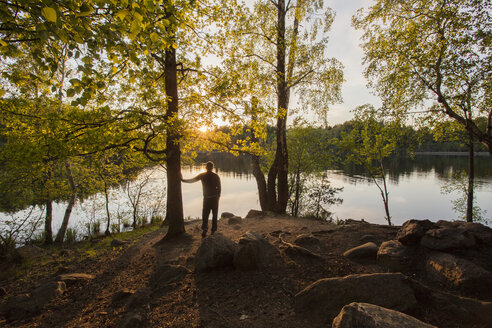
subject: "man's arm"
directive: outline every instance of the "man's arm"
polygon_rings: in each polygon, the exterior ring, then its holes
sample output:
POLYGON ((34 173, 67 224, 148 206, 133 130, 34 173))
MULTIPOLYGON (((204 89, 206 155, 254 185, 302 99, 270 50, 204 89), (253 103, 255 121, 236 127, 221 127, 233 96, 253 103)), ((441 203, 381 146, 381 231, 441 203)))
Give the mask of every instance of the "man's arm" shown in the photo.
POLYGON ((218 197, 222 196, 221 195, 221 184, 220 177, 217 176, 218 180, 218 187, 217 185, 218 197))
POLYGON ((195 177, 190 179, 183 179, 182 175, 181 174, 181 178, 180 178, 182 182, 189 183, 193 183, 201 180, 201 175, 203 174, 200 174, 195 177))

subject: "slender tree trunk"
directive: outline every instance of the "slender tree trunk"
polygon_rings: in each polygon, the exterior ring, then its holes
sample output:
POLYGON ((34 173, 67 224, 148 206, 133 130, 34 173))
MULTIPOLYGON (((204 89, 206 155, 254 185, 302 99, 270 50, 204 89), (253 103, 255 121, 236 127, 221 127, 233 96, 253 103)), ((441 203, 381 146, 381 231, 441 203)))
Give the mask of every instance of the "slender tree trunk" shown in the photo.
POLYGON ((269 210, 268 201, 267 186, 266 182, 265 177, 261 169, 259 161, 259 156, 253 155, 251 155, 252 163, 253 175, 256 179, 259 197, 260 205, 262 211, 265 211, 269 210))
POLYGON ((45 226, 45 230, 44 228, 45 235, 44 244, 48 245, 53 243, 52 222, 53 214, 52 201, 48 196, 48 200, 46 202, 46 209, 45 226))
POLYGON ((473 222, 473 209, 474 187, 474 151, 473 136, 469 132, 469 141, 468 146, 469 150, 468 161, 468 182, 467 197, 467 201, 466 222, 473 222))
POLYGON ((63 243, 64 239, 72 211, 74 205, 76 200, 77 188, 74 181, 72 172, 70 164, 67 159, 65 162, 65 167, 69 183, 71 190, 70 198, 65 211, 62 223, 55 239, 55 243, 63 243))
POLYGON ((168 231, 165 238, 181 235, 185 233, 183 212, 183 208, 181 184, 181 164, 179 138, 180 140, 179 132, 175 123, 178 118, 178 88, 177 79, 176 52, 174 48, 169 48, 165 54, 165 89, 167 97, 167 110, 166 114, 167 126, 166 152, 167 172, 167 200, 166 221, 169 225, 168 231))
POLYGON ((107 225, 105 233, 105 235, 109 235, 111 234, 110 229, 111 219, 109 207, 109 192, 108 188, 107 183, 108 182, 104 181, 104 185, 105 201, 105 205, 107 217, 107 225))
POLYGON ((381 175, 383 183, 383 190, 381 190, 381 193, 383 200, 386 216, 387 221, 389 226, 393 225, 391 224, 391 218, 389 210, 389 193, 387 189, 386 177, 384 167, 382 160, 380 160, 380 165, 381 175))

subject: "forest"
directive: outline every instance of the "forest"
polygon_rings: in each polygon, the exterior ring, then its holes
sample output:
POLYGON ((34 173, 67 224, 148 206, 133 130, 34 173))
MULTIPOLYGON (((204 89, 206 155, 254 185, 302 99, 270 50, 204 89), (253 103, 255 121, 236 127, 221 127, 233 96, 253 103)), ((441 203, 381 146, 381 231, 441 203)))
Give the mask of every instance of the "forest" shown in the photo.
MULTIPOLYGON (((300 175, 348 162, 366 167, 375 181, 381 181, 381 195, 385 198, 383 159, 393 156, 412 156, 415 152, 438 151, 464 151, 469 153, 468 220, 473 218, 473 158, 476 151, 492 153, 492 110, 490 94, 491 33, 490 20, 491 4, 477 0, 427 1, 416 0, 394 4, 380 0, 353 17, 353 26, 363 32, 362 45, 365 54, 366 76, 370 85, 383 102, 380 108, 365 103, 353 109, 354 118, 346 123, 332 126, 325 118, 331 105, 340 102, 344 68, 340 60, 325 55, 329 42, 327 34, 336 16, 335 12, 319 0, 297 1, 282 0, 241 3, 236 1, 68 0, 0 1, 0 55, 1 59, 0 118, 0 209, 4 212, 13 212, 35 206, 44 207, 42 241, 47 244, 64 242, 72 208, 76 202, 131 180, 146 167, 160 165, 166 168, 165 210, 160 216, 168 227, 167 238, 185 233, 180 176, 182 163, 191 163, 198 152, 216 151, 250 156, 262 210, 282 214, 288 211, 297 215, 295 191, 300 189, 300 175), (53 202, 67 201, 62 227, 55 234, 52 228, 53 202)), ((11 232, 1 234, 3 246, 16 245, 11 232)), ((105 232, 110 235, 111 217, 108 209, 105 232)))

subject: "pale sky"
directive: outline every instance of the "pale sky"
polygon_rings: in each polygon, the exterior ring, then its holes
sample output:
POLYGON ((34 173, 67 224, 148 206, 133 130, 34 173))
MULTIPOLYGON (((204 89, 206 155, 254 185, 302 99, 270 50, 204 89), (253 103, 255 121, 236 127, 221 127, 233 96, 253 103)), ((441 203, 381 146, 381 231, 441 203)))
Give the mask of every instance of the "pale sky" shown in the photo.
POLYGON ((372 104, 376 107, 381 103, 378 97, 372 95, 366 86, 367 82, 363 74, 363 68, 362 64, 363 52, 359 46, 362 33, 354 29, 351 24, 352 17, 360 7, 368 8, 374 2, 370 0, 328 0, 324 3, 336 12, 336 16, 329 34, 328 52, 328 56, 336 58, 344 64, 344 77, 345 81, 342 88, 343 104, 332 105, 328 114, 328 124, 332 126, 339 123, 342 123, 352 118, 350 111, 356 107, 367 103, 372 104))

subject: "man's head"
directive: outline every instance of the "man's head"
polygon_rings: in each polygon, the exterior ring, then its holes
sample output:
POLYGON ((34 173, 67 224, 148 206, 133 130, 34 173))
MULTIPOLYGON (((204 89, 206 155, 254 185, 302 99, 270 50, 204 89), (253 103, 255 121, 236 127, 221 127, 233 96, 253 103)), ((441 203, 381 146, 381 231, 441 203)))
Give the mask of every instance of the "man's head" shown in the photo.
POLYGON ((206 163, 206 167, 207 171, 212 171, 214 167, 214 163, 210 161, 206 163))

